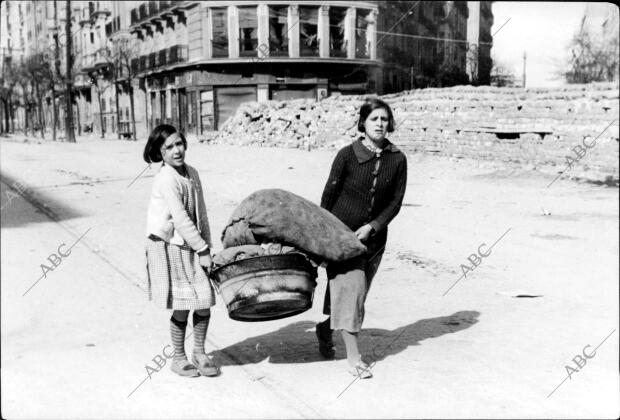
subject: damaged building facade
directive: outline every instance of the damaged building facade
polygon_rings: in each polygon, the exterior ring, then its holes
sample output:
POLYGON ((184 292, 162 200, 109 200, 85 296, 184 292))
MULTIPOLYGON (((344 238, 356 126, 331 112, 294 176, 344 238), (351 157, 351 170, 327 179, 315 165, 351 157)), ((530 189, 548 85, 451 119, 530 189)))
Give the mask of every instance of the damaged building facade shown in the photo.
POLYGON ((91 130, 104 136, 136 136, 143 139, 156 124, 171 123, 190 136, 199 136, 218 129, 243 102, 308 98, 319 100, 328 96, 371 93, 382 94, 437 84, 438 75, 457 76, 466 83, 471 42, 484 42, 490 55, 491 37, 472 39, 470 28, 478 28, 478 34, 490 32, 493 19, 480 19, 482 7, 488 15, 492 2, 432 1, 303 1, 72 1, 74 33, 73 40, 76 74, 75 85, 76 116, 83 131, 91 130))

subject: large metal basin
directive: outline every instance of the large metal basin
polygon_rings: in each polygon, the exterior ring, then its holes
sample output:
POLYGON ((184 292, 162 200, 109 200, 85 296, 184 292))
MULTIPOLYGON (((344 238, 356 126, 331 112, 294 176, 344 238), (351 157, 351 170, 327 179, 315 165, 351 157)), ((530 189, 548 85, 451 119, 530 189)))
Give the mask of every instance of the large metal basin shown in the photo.
POLYGON ((236 261, 223 266, 213 271, 211 276, 219 292, 227 307, 231 319, 242 321, 263 321, 279 319, 292 316, 306 311, 312 307, 313 294, 316 284, 317 270, 300 254, 283 254, 254 257, 236 261))

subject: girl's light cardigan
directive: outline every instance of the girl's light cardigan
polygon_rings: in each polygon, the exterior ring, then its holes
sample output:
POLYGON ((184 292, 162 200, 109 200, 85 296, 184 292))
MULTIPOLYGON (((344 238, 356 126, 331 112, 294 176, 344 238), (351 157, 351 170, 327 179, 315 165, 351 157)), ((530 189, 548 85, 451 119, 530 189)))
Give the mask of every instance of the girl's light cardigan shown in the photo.
POLYGON ((153 234, 167 242, 181 246, 187 244, 196 252, 201 252, 212 246, 210 231, 200 178, 197 171, 189 165, 185 164, 189 179, 184 178, 171 166, 164 164, 154 178, 147 215, 147 235, 153 234), (196 208, 196 224, 193 223, 189 216, 188 199, 190 194, 193 195, 196 208))

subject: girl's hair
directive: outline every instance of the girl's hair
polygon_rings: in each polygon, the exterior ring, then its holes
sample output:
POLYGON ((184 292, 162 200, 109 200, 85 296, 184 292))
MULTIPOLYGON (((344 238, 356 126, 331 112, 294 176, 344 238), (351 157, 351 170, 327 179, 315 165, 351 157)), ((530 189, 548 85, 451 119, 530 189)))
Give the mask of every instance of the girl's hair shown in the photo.
POLYGON ((150 134, 144 149, 143 156, 146 163, 154 163, 162 161, 163 159, 160 151, 161 147, 169 136, 177 132, 183 143, 185 148, 187 149, 187 142, 185 137, 182 133, 177 131, 175 127, 166 124, 162 124, 154 128, 150 134))
POLYGON ((364 122, 373 111, 377 109, 385 109, 388 115, 388 121, 387 132, 393 132, 395 123, 392 111, 390 106, 385 102, 377 98, 368 98, 360 108, 359 114, 359 118, 357 126, 359 132, 365 132, 364 122))

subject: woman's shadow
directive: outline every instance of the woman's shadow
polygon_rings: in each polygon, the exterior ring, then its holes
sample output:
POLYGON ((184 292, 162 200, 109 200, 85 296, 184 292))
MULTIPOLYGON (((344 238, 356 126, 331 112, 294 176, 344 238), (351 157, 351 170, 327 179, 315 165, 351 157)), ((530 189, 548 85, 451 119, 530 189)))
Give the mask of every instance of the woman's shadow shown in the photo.
MULTIPOLYGON (((310 321, 300 321, 288 325, 276 331, 266 334, 249 338, 220 350, 211 353, 217 363, 223 366, 253 364, 268 359, 270 363, 306 363, 326 360, 318 353, 318 344, 315 332, 315 323, 310 321)), ((478 322, 479 311, 460 311, 451 315, 440 317, 420 320, 416 322, 393 330, 377 329, 363 329, 360 335, 360 352, 375 361, 382 361, 385 357, 399 353, 411 346, 418 345, 420 341, 460 331, 469 327, 478 322)), ((336 348, 336 359, 346 358, 343 343, 339 333, 335 332, 333 336, 336 348)))

